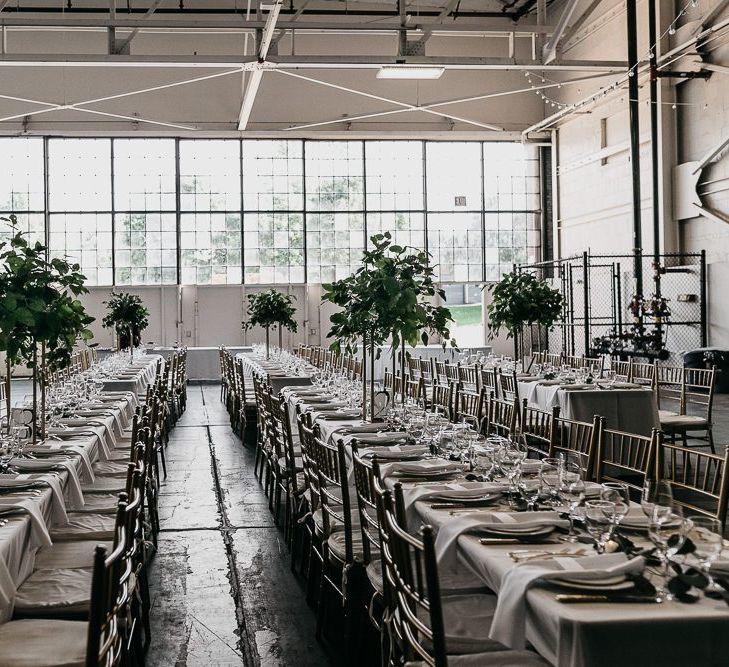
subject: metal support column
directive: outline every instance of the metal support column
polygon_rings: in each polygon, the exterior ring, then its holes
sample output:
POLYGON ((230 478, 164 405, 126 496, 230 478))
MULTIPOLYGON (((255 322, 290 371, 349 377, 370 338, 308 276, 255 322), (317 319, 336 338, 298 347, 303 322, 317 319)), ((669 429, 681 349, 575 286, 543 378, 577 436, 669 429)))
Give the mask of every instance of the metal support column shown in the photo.
POLYGON ((640 174, 639 99, 638 74, 637 69, 638 57, 637 12, 635 2, 626 2, 627 26, 628 60, 629 72, 633 75, 628 78, 629 88, 630 146, 630 153, 632 173, 633 231, 634 271, 637 295, 643 296, 642 252, 641 199, 640 174))

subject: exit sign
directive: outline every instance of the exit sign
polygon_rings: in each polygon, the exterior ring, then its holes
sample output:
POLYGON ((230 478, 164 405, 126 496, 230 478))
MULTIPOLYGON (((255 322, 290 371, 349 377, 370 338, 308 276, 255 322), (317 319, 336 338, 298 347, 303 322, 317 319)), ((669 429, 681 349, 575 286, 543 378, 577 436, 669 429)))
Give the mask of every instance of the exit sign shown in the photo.
POLYGON ((464 196, 455 196, 455 206, 460 207, 465 207, 466 205, 466 197, 464 196))

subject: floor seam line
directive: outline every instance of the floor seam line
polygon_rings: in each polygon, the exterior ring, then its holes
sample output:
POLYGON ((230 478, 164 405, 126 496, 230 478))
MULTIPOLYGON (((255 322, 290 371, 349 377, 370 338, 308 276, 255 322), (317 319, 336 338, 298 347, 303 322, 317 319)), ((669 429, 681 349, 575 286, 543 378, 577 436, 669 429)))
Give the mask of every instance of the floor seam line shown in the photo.
MULTIPOLYGON (((228 575, 234 604, 236 612, 236 618, 239 634, 239 646, 243 659, 244 664, 253 666, 258 664, 251 649, 252 643, 247 630, 243 606, 241 600, 241 587, 238 575, 236 554, 230 528, 230 524, 224 504, 218 463, 209 423, 206 423, 207 438, 211 461, 211 469, 213 477, 215 494, 222 525, 218 529, 223 541, 228 562, 228 575)), ((201 388, 202 404, 205 409, 206 404, 204 393, 201 388)), ((207 421, 207 410, 205 411, 207 421)))

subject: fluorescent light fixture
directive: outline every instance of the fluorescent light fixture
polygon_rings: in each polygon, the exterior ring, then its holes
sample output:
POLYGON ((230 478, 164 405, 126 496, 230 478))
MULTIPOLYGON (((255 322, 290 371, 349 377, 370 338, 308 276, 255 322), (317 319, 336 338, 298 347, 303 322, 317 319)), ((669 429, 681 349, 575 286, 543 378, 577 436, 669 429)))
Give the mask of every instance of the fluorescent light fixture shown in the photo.
POLYGON ((379 79, 407 79, 430 80, 439 79, 445 71, 445 67, 419 66, 382 66, 375 76, 379 79))

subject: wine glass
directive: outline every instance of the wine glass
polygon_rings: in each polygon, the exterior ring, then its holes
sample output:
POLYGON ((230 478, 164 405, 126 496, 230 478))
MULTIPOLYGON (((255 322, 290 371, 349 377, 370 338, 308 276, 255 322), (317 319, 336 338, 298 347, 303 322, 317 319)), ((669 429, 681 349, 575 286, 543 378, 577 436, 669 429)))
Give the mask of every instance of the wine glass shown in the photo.
POLYGON ((630 506, 630 494, 627 484, 618 482, 607 482, 602 484, 600 495, 601 499, 609 501, 613 503, 615 507, 614 516, 613 532, 618 528, 620 523, 627 514, 630 506))
POLYGON ((677 553, 685 542, 688 533, 692 525, 691 521, 683 517, 683 508, 675 503, 670 512, 664 513, 662 505, 656 505, 652 516, 649 521, 648 535, 651 541, 655 544, 657 553, 662 565, 661 581, 656 591, 657 598, 664 600, 671 600, 672 596, 666 587, 669 576, 669 565, 671 557, 677 553))
POLYGON ((518 482, 517 487, 522 496, 527 503, 527 509, 528 511, 536 509, 536 504, 542 492, 542 485, 539 479, 524 477, 520 477, 518 482))
POLYGON ((651 520, 657 508, 659 512, 665 515, 670 514, 673 504, 673 494, 671 485, 668 481, 658 480, 646 479, 643 486, 641 496, 641 507, 645 515, 651 520))
POLYGON ((543 490, 547 497, 546 504, 554 506, 558 501, 559 491, 561 484, 563 465, 562 460, 551 458, 546 458, 542 460, 539 472, 539 476, 543 490))
POLYGON ((722 527, 721 522, 715 517, 702 516, 692 517, 692 527, 688 535, 696 547, 696 549, 693 554, 699 562, 710 582, 709 588, 713 590, 717 586, 710 573, 711 566, 721 553, 723 548, 722 527))
POLYGON ((585 502, 585 523, 587 531, 594 540, 596 549, 599 554, 603 554, 605 550, 605 544, 612 530, 615 510, 615 503, 605 500, 589 500, 585 502))
POLYGON ((568 506, 569 530, 568 534, 560 537, 560 541, 571 543, 575 543, 579 541, 579 535, 575 529, 574 522, 577 519, 584 519, 584 509, 583 504, 585 497, 585 484, 579 475, 575 477, 566 474, 560 492, 561 499, 568 506))

